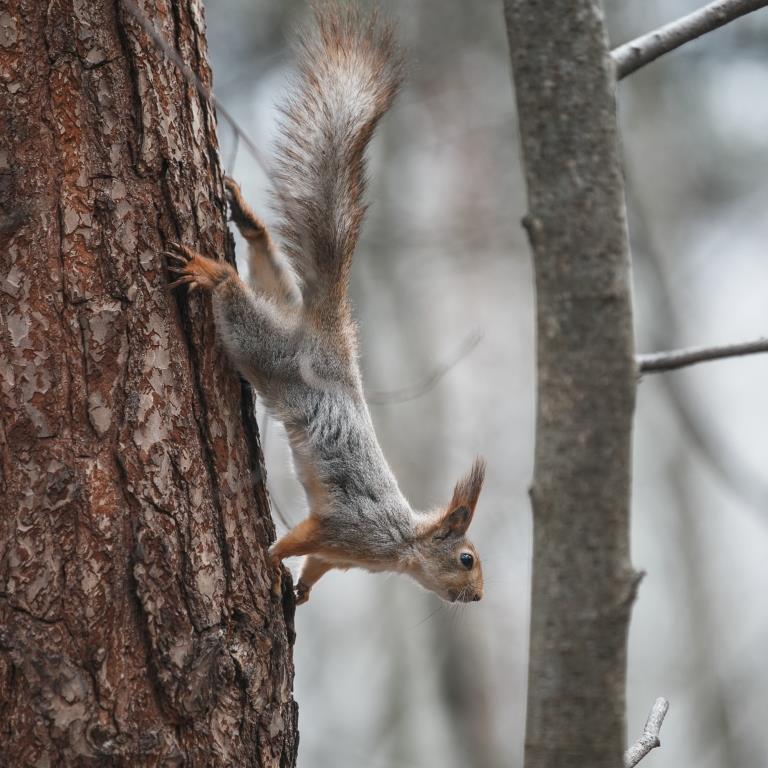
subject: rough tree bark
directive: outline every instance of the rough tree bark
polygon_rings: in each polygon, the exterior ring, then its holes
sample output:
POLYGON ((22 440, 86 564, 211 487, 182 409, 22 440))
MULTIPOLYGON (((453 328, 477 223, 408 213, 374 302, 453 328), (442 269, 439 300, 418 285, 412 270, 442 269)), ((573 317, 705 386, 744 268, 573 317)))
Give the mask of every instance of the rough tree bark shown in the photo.
MULTIPOLYGON (((271 598, 266 546, 273 538, 251 398, 215 342, 209 306, 203 298, 171 294, 161 252, 168 239, 231 258, 213 113, 116 0, 6 0, 0 7, 0 369, 0 753, 2 765, 216 766, 291 766, 296 761, 296 707, 292 699, 292 596, 282 603, 271 598)), ((210 82, 201 8, 196 0, 146 2, 146 13, 206 84, 210 82)))
POLYGON ((534 256, 536 281, 538 394, 534 483, 531 492, 534 511, 533 583, 525 763, 528 768, 583 766, 613 768, 620 765, 625 744, 625 691, 627 630, 637 579, 629 561, 629 515, 632 420, 636 387, 627 232, 614 99, 615 75, 598 0, 506 0, 505 5, 530 210, 525 221, 534 256))

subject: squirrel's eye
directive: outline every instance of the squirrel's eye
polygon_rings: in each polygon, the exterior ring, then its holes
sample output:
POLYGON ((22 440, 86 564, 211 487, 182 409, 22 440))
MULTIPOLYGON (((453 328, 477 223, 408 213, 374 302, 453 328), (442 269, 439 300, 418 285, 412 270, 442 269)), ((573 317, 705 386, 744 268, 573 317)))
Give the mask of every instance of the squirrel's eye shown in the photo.
POLYGON ((460 554, 460 561, 463 566, 468 570, 472 568, 474 563, 474 558, 472 554, 465 552, 460 554))

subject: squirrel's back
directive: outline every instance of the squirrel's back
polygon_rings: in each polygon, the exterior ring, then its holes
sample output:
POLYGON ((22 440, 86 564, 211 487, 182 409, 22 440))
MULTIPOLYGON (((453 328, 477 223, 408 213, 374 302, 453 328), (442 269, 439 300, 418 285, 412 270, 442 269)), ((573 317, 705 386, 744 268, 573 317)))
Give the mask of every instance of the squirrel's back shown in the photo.
POLYGON ((294 88, 282 109, 283 117, 275 164, 275 204, 281 216, 280 231, 285 249, 301 281, 305 310, 331 330, 348 321, 347 290, 351 262, 365 209, 365 150, 379 119, 388 109, 402 80, 402 60, 389 25, 382 23, 374 13, 364 18, 355 8, 326 1, 315 6, 316 24, 302 36, 299 47, 299 76, 294 88))

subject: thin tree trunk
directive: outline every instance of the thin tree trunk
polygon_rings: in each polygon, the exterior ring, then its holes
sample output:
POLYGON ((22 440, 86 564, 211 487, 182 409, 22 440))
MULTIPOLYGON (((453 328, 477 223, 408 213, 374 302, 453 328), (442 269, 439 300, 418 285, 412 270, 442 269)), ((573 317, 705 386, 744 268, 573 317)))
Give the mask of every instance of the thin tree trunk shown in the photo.
MULTIPOLYGON (((250 391, 244 388, 215 341, 208 301, 170 293, 161 250, 170 239, 231 259, 213 113, 116 0, 6 0, 0 10, 0 398, 0 760, 4 765, 217 766, 292 766, 296 760, 296 707, 292 699, 292 599, 272 600, 266 548, 273 537, 250 391)), ((194 0, 146 3, 148 17, 205 83, 210 83, 201 6, 194 0)))
POLYGON ((625 695, 627 630, 637 578, 629 561, 629 517, 632 415, 636 396, 629 263, 622 174, 619 160, 614 92, 615 78, 598 0, 550 0, 546 3, 506 0, 506 12, 530 210, 525 221, 534 254, 537 300, 538 389, 535 472, 531 494, 534 508, 534 543, 528 703, 525 761, 527 768, 556 767, 615 768, 620 765, 625 744, 625 695))

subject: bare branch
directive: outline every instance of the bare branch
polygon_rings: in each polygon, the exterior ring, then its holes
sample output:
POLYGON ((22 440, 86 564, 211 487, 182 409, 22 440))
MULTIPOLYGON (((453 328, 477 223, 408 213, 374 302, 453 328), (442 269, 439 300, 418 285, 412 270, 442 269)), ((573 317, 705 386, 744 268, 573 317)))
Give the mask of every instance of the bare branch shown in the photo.
POLYGON ((754 341, 731 345, 693 348, 641 355, 637 356, 638 369, 640 373, 655 373, 673 370, 703 362, 761 353, 768 352, 768 339, 761 338, 754 341))
MULTIPOLYGON (((722 438, 714 428, 710 417, 703 412, 680 377, 665 376, 660 379, 664 392, 676 414, 682 429, 701 458, 718 479, 722 482, 754 512, 760 515, 760 522, 766 522, 761 510, 768 509, 768 482, 737 458, 733 450, 723 449, 722 438)), ((671 294, 658 244, 640 195, 633 182, 633 176, 628 166, 624 170, 634 223, 632 229, 634 233, 633 251, 638 257, 638 266, 645 266, 654 285, 653 294, 657 301, 654 311, 666 337, 678 335, 680 323, 676 313, 677 302, 671 294)), ((657 331, 654 335, 658 344, 662 343, 657 331)))
POLYGON ((633 768, 653 749, 660 746, 659 732, 669 707, 669 703, 664 697, 659 697, 655 702, 648 716, 642 736, 624 753, 624 768, 633 768))
POLYGON ((663 55, 685 44, 738 18, 768 5, 768 0, 717 0, 690 14, 618 47, 611 54, 616 66, 616 78, 620 80, 663 55))
POLYGON ((483 335, 482 331, 476 330, 466 337, 454 355, 448 360, 439 365, 419 382, 402 388, 393 390, 368 392, 366 396, 368 403, 377 405, 395 403, 401 403, 419 398, 435 387, 443 377, 473 351, 478 345, 482 339, 483 335))

